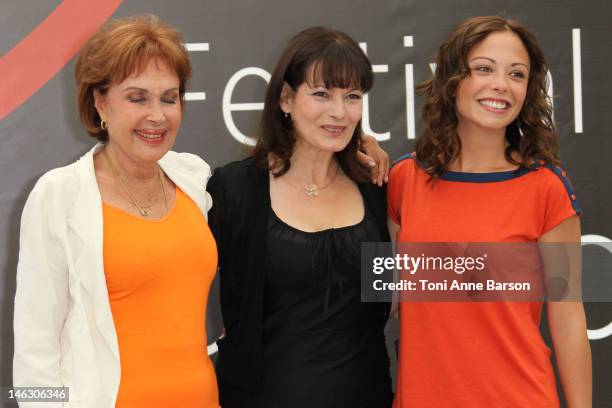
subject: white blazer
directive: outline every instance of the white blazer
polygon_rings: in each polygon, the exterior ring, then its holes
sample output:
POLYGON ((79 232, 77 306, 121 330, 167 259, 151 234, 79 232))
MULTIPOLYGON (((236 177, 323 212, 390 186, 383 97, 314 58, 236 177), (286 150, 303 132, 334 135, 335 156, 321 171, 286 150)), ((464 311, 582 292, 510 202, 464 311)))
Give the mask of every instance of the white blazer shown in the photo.
MULTIPOLYGON (((67 166, 49 171, 38 180, 25 205, 21 221, 20 244, 14 314, 14 341, 13 386, 69 386, 70 403, 20 403, 22 407, 54 407, 114 408, 120 381, 120 367, 118 343, 110 307, 103 264, 103 226, 102 203, 94 171, 93 154, 102 145, 98 144, 76 162, 67 166)), ((210 167, 195 154, 168 152, 158 163, 171 180, 197 204, 205 217, 213 202, 205 189, 210 173, 210 167)))

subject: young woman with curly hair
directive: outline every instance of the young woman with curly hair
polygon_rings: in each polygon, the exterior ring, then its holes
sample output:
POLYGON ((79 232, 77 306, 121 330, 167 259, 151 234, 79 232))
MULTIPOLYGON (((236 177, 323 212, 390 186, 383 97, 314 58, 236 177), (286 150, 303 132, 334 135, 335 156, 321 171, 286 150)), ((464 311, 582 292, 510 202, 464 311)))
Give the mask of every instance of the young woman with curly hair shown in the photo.
MULTIPOLYGON (((424 130, 416 145, 416 153, 403 156, 391 170, 388 193, 388 222, 392 238, 399 242, 449 242, 578 243, 580 239, 580 208, 565 172, 558 167, 557 144, 546 80, 548 66, 534 35, 518 22, 497 17, 476 17, 464 21, 454 29, 440 47, 434 77, 418 88, 425 98, 423 112, 424 130)), ((399 407, 559 407, 559 400, 549 351, 539 331, 542 302, 400 302, 400 350, 397 388, 394 406, 399 407)), ((582 302, 547 301, 548 322, 554 345, 563 390, 569 407, 587 407, 591 405, 591 359, 582 302)))

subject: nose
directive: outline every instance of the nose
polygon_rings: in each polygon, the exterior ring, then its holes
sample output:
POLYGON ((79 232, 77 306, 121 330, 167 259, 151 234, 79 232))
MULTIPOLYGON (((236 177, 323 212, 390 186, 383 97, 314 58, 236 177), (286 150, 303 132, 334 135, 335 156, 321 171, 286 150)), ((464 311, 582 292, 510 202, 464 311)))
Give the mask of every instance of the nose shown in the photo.
POLYGON ((508 89, 507 78, 505 74, 506 73, 500 71, 500 72, 496 73, 493 78, 491 84, 491 89, 494 90, 498 92, 504 92, 508 89))
POLYGON ((146 119, 153 123, 158 124, 163 123, 166 119, 163 107, 161 101, 152 101, 150 105, 148 114, 146 119))
POLYGON ((339 119, 343 119, 346 114, 346 110, 345 101, 342 95, 335 95, 332 99, 329 113, 332 118, 339 119))

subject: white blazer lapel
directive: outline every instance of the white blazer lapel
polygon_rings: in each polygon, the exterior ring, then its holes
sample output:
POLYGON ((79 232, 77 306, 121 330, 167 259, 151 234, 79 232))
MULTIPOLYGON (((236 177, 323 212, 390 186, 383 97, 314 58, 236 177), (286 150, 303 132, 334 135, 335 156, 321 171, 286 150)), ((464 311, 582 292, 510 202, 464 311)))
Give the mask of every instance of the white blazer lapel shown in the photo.
POLYGON ((83 252, 75 261, 75 272, 83 286, 93 301, 95 322, 100 332, 115 356, 119 358, 118 343, 110 306, 103 264, 103 223, 102 202, 94 171, 93 160, 93 154, 100 145, 98 144, 79 160, 75 168, 79 182, 79 188, 68 220, 69 226, 79 237, 83 246, 83 252))
POLYGON ((212 200, 206 190, 206 184, 211 175, 210 168, 207 163, 199 157, 195 155, 187 153, 178 153, 170 151, 158 162, 160 166, 169 178, 185 193, 193 200, 200 209, 206 220, 208 211, 212 205, 212 200))

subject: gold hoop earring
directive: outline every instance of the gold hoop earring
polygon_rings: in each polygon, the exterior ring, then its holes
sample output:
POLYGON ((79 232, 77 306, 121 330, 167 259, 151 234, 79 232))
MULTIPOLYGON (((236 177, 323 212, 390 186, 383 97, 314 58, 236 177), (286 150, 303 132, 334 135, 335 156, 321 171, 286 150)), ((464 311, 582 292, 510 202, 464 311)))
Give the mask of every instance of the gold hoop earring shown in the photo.
POLYGON ((101 119, 100 122, 100 126, 102 130, 106 130, 107 128, 107 122, 105 120, 101 119))

